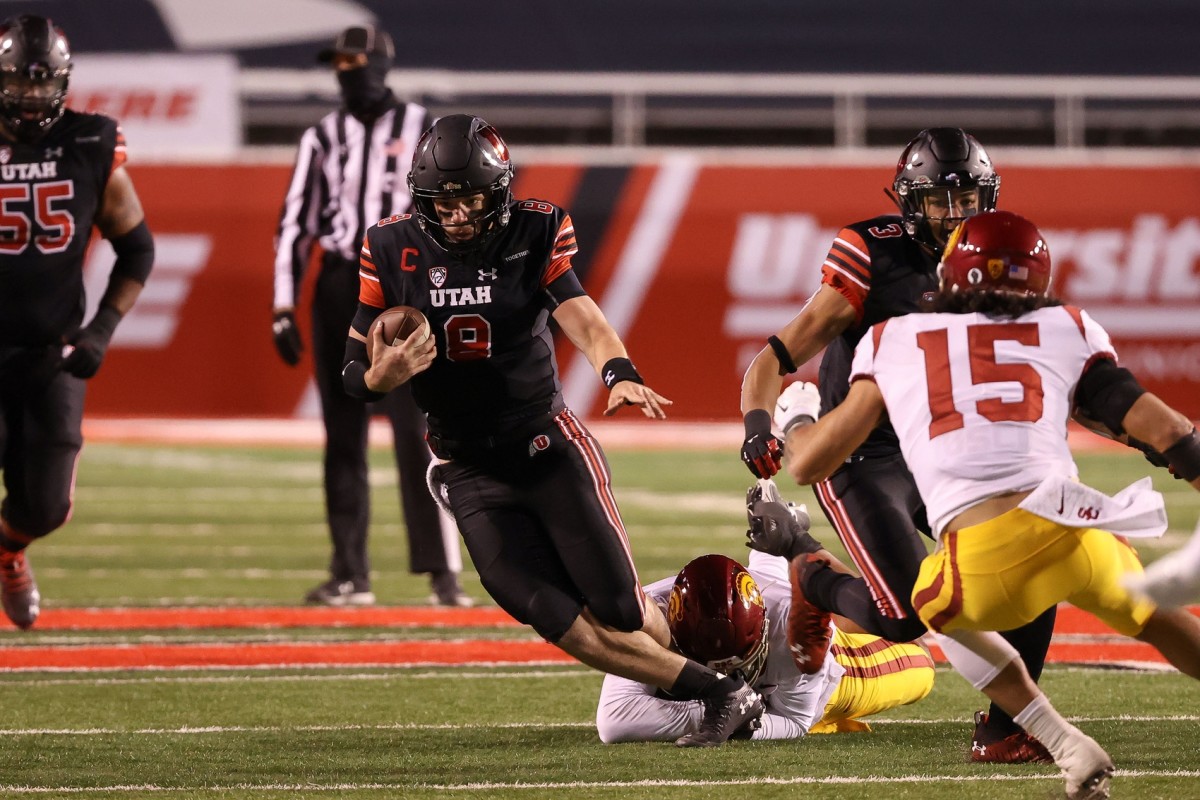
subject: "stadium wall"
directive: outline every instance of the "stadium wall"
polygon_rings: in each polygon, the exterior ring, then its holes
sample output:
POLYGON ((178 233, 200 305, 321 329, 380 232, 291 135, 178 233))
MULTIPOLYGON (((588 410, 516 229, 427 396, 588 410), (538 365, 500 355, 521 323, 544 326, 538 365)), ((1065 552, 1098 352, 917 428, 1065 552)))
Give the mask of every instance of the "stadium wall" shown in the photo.
MULTIPOLYGON (((566 159, 519 168, 517 196, 549 200, 571 209, 582 248, 576 266, 652 385, 674 401, 674 420, 735 422, 741 373, 764 339, 788 320, 817 286, 821 262, 840 224, 891 212, 882 190, 891 173, 891 163, 827 166, 715 159, 682 152, 636 163, 595 163, 566 159)), ((91 383, 88 409, 90 417, 311 418, 318 414, 307 362, 290 369, 276 358, 270 335, 274 227, 290 170, 287 164, 135 165, 130 166, 158 244, 158 261, 142 299, 118 331, 103 370, 91 383)), ((1200 163, 1049 166, 1038 164, 1006 166, 1000 205, 1032 218, 1045 231, 1058 271, 1054 289, 1062 297, 1089 310, 1113 335, 1120 357, 1153 390, 1195 419, 1200 413, 1200 163)), ((596 417, 601 384, 564 341, 559 358, 568 401, 587 417, 596 417)), ((87 278, 91 303, 99 297, 113 256, 107 244, 99 241, 88 256, 87 278)), ((815 364, 800 373, 815 378, 815 364)))

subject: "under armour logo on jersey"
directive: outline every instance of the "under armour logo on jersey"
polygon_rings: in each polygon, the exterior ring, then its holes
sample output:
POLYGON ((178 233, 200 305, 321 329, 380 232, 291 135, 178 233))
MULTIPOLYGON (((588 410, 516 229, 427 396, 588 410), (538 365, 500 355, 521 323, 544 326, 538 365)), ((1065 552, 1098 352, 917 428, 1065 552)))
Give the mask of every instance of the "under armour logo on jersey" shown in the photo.
POLYGON ((482 269, 477 270, 479 280, 497 280, 497 269, 493 268, 489 272, 482 269))
POLYGON ((429 270, 429 277, 434 286, 440 288, 444 285, 448 272, 447 268, 443 267, 434 267, 429 270))
POLYGON ((59 147, 49 148, 45 148, 44 159, 57 158, 61 158, 63 154, 63 149, 60 145, 59 147))

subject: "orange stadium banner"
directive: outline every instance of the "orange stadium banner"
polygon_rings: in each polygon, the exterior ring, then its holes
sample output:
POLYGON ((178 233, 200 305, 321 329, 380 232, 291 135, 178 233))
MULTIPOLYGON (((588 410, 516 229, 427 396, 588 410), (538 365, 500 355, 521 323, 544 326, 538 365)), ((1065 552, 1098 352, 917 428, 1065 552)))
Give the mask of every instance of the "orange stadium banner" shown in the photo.
MULTIPOLYGON (((676 402, 670 413, 676 421, 736 421, 741 374, 751 357, 817 287, 822 259, 840 226, 892 210, 882 190, 891 176, 888 166, 838 167, 716 165, 682 154, 640 166, 536 165, 518 170, 517 195, 559 202, 573 213, 582 250, 576 263, 586 285, 624 339, 647 382, 676 402)), ((278 417, 315 416, 310 363, 289 369, 275 356, 270 337, 273 234, 290 169, 279 165, 193 166, 135 164, 130 168, 157 239, 158 261, 141 301, 118 330, 104 368, 90 386, 88 415, 114 417, 278 417)), ((1120 357, 1152 390, 1195 419, 1200 413, 1200 166, 1163 167, 1004 167, 1000 205, 1033 219, 1046 234, 1056 266, 1055 293, 1089 311, 1112 334, 1120 357)), ((602 387, 590 367, 564 343, 559 359, 569 404, 592 418, 602 409, 602 387)), ((85 268, 91 301, 100 295, 112 254, 106 243, 95 245, 85 268)), ((799 373, 815 379, 815 362, 799 373)))

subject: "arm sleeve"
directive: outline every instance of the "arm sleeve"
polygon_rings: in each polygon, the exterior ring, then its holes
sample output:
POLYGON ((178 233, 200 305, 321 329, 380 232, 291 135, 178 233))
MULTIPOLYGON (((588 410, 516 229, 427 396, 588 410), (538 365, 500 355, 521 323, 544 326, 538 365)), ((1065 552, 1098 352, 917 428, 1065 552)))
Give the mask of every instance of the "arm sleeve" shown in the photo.
POLYGON ((295 164, 285 197, 275 242, 276 248, 274 290, 274 307, 294 307, 298 298, 298 290, 320 226, 320 215, 327 189, 322 171, 325 150, 317 127, 307 129, 301 139, 295 164))
MULTIPOLYGON (((369 366, 365 342, 348 335, 346 343, 342 373, 343 387, 350 396, 370 402, 380 399, 386 395, 368 389, 365 383, 365 373, 369 366)), ((360 303, 351 324, 355 331, 366 335, 372 323, 384 309, 360 303)))

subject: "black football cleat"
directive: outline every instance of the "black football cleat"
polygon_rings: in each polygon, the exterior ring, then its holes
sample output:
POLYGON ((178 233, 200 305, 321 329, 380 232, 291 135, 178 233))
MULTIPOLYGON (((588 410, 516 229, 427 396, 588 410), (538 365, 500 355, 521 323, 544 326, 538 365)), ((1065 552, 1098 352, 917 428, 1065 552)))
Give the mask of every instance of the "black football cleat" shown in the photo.
POLYGON ((377 600, 366 581, 360 581, 332 579, 315 587, 305 594, 304 600, 307 605, 322 605, 334 607, 356 607, 373 606, 377 600))
POLYGON ((727 694, 703 700, 704 714, 698 730, 691 732, 676 740, 675 744, 680 747, 718 747, 750 722, 760 717, 764 710, 764 706, 761 696, 747 684, 743 682, 737 689, 727 694))

